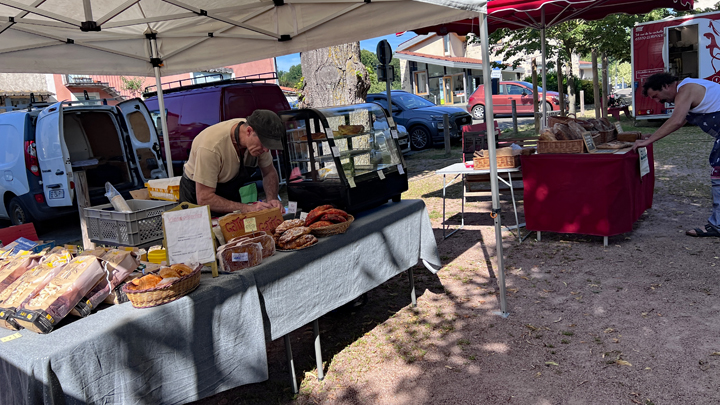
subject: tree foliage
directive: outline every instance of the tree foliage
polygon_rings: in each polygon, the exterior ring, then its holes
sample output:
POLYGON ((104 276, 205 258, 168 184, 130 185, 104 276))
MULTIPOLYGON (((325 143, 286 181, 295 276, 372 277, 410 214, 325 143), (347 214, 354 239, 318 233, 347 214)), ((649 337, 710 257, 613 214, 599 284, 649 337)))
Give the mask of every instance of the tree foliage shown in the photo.
MULTIPOLYGON (((377 81, 376 67, 379 63, 375 53, 364 49, 361 52, 361 61, 368 71, 368 76, 371 85, 369 93, 376 93, 386 91, 386 83, 377 81)), ((400 77, 400 66, 399 59, 395 58, 391 58, 391 66, 393 66, 395 71, 395 79, 392 83, 391 88, 396 90, 401 88, 400 77)))
POLYGON ((144 79, 143 77, 129 77, 121 76, 122 86, 122 90, 128 91, 135 96, 138 97, 142 94, 144 79))
POLYGON ((302 69, 301 65, 292 65, 287 72, 283 71, 279 71, 278 74, 279 81, 281 86, 289 87, 293 88, 297 88, 302 78, 302 69))

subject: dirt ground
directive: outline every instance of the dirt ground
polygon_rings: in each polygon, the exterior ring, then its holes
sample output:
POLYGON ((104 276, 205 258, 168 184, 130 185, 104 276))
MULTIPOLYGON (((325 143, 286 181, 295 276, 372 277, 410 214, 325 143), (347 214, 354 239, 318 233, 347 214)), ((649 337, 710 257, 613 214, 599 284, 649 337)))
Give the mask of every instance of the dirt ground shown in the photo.
MULTIPOLYGON (((440 230, 442 177, 434 175, 434 170, 460 159, 457 147, 449 161, 440 150, 431 150, 409 157, 410 189, 403 198, 422 198, 428 207, 444 268, 435 276, 419 265, 415 269, 418 307, 410 307, 407 275, 399 276, 369 293, 369 303, 362 308, 340 310, 320 318, 325 380, 317 380, 310 325, 291 334, 297 376, 301 383, 300 394, 292 396, 282 340, 269 343, 270 381, 242 387, 196 402, 202 404, 268 403, 409 404, 677 404, 720 403, 720 323, 715 317, 720 315, 718 278, 720 267, 720 238, 690 238, 683 231, 704 225, 711 208, 707 159, 712 139, 696 128, 685 128, 655 144, 656 185, 653 207, 644 214, 630 233, 611 237, 605 248, 600 237, 545 233, 539 243, 533 233, 520 245, 512 233, 503 233, 509 317, 500 317, 494 227, 487 212, 490 205, 489 192, 471 197, 465 228, 444 241, 440 230)), ((514 223, 508 192, 502 192, 503 224, 514 223)), ((458 198, 447 200, 450 216, 460 211, 458 198)), ((460 197, 460 184, 449 187, 450 197, 460 197)), ((522 190, 517 197, 522 215, 522 190)), ((459 223, 455 214, 450 223, 459 223)))

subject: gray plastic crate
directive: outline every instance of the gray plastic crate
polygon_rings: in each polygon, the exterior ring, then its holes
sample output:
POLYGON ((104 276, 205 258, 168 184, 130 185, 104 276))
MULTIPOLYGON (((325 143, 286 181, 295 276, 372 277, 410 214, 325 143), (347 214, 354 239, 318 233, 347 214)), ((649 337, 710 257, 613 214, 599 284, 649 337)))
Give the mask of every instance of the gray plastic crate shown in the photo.
POLYGON ((142 200, 127 200, 128 205, 133 212, 125 213, 115 211, 111 204, 105 204, 84 209, 87 224, 88 236, 92 242, 104 244, 115 244, 127 246, 138 246, 150 242, 159 240, 163 238, 162 213, 177 206, 177 202, 142 200))

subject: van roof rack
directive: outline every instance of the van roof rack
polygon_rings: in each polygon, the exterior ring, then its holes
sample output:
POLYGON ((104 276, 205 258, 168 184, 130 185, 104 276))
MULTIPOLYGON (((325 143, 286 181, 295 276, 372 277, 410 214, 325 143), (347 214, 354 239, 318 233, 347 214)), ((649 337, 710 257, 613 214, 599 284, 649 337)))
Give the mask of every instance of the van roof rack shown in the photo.
MULTIPOLYGON (((179 80, 163 83, 161 84, 164 94, 172 93, 182 91, 198 88, 240 83, 264 82, 277 80, 277 72, 268 72, 243 76, 230 79, 223 79, 223 73, 210 74, 203 76, 179 80)), ((152 97, 157 95, 157 85, 146 86, 142 94, 146 98, 152 97)))

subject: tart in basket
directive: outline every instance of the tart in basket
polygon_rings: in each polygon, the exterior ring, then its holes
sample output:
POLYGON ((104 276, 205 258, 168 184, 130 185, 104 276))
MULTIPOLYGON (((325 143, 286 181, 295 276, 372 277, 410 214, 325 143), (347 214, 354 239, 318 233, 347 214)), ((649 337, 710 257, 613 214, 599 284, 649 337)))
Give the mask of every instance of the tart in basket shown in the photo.
POLYGON ((354 221, 354 217, 352 215, 348 215, 347 221, 330 225, 323 227, 313 228, 310 233, 318 237, 325 237, 345 233, 350 226, 350 224, 354 221))
POLYGON ((202 264, 198 264, 191 273, 181 277, 169 283, 164 285, 143 290, 136 290, 128 288, 130 283, 125 284, 122 290, 127 296, 134 308, 148 308, 164 304, 178 299, 196 289, 200 282, 202 264))

